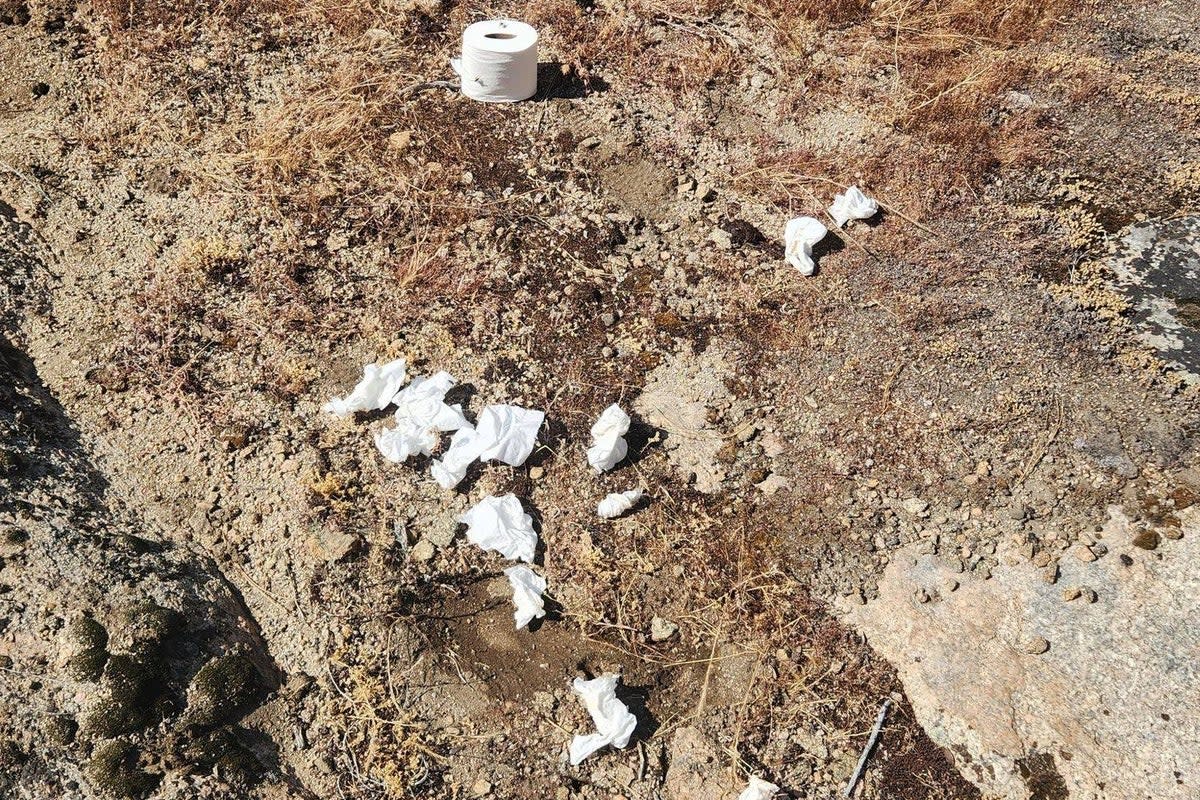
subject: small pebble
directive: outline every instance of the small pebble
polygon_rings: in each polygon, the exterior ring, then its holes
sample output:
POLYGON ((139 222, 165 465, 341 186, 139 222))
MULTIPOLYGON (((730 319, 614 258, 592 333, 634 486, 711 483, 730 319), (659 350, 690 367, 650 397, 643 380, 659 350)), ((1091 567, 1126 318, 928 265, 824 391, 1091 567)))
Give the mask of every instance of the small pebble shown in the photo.
POLYGON ((1062 597, 1064 601, 1071 601, 1077 599, 1081 594, 1081 590, 1077 587, 1068 587, 1063 590, 1062 597))
POLYGON ((427 539, 422 539, 413 546, 411 552, 411 557, 415 560, 421 562, 425 562, 432 559, 435 552, 433 544, 427 539))
POLYGON ((1094 562, 1096 559, 1096 555, 1091 549, 1084 545, 1076 545, 1072 550, 1072 552, 1079 561, 1086 563, 1094 562))
POLYGON ((655 642, 663 642, 673 637, 678 631, 678 625, 672 621, 656 616, 651 619, 650 634, 651 640, 655 642))
POLYGON ((1037 655, 1047 652, 1050 647, 1050 643, 1043 637, 1037 635, 1026 640, 1024 644, 1024 649, 1026 653, 1037 655))

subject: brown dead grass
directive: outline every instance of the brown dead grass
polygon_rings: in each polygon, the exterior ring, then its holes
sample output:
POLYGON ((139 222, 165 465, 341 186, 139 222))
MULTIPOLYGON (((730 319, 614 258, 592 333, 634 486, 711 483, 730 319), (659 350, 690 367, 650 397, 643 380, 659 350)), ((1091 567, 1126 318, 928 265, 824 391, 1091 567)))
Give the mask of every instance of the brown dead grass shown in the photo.
MULTIPOLYGON (((1005 113, 1005 92, 1040 80, 1036 61, 1022 46, 1046 36, 1053 22, 1074 5, 1073 0, 986 2, 978 0, 925 1, 921 0, 881 0, 844 33, 844 53, 859 52, 868 66, 890 75, 890 90, 878 97, 876 119, 901 135, 854 159, 853 171, 871 176, 874 186, 893 195, 919 216, 928 213, 937 203, 935 198, 971 189, 994 170, 1018 164, 1027 169, 1044 161, 1049 133, 1048 119, 1041 112, 1005 113), (913 186, 924 186, 921 195, 910 190, 913 186)), ((758 191, 782 203, 820 187, 857 182, 838 154, 801 151, 774 153, 764 145, 759 159, 738 169, 738 185, 749 191, 758 191)), ((837 92, 842 76, 835 72, 814 83, 813 91, 837 92)), ((796 114, 812 103, 807 95, 797 98, 796 114)))

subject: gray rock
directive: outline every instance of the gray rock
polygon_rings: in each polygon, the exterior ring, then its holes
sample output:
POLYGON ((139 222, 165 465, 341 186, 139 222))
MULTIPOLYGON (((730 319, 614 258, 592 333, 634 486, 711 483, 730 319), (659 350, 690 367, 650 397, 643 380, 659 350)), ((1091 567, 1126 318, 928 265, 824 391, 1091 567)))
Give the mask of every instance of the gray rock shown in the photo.
POLYGON ((1142 342, 1155 349, 1161 358, 1178 369, 1190 383, 1200 382, 1200 328, 1194 323, 1198 309, 1195 287, 1196 276, 1200 269, 1200 214, 1165 220, 1153 220, 1133 225, 1119 241, 1107 263, 1115 277, 1116 286, 1131 303, 1133 321, 1142 342))
POLYGON ((663 642, 675 636, 679 629, 677 624, 661 617, 656 616, 651 620, 650 631, 650 637, 653 642, 663 642))
MULTIPOLYGON (((1180 513, 1184 534, 1168 559, 1143 559, 1125 567, 1114 558, 1086 564, 1071 558, 1059 564, 1065 584, 1094 586, 1105 600, 1083 613, 1081 605, 1062 601, 1078 594, 1045 584, 1037 567, 1025 561, 995 566, 992 581, 968 581, 954 594, 954 602, 919 604, 912 599, 915 586, 933 585, 950 571, 934 557, 893 558, 879 585, 879 597, 862 606, 838 601, 849 623, 895 666, 918 720, 935 742, 951 751, 960 770, 989 797, 1024 800, 1030 797, 1150 797, 1180 800, 1194 796, 1194 787, 1176 777, 1200 774, 1200 750, 1194 747, 1195 731, 1200 729, 1200 700, 1194 690, 1200 671, 1196 661, 1179 655, 1200 649, 1200 576, 1192 567, 1200 557, 1200 507, 1180 513), (1038 794, 1037 786, 1058 787, 1055 794, 1038 794), (1036 652, 1038 658, 1014 657, 1015 653, 1036 652)), ((1115 506, 1101 538, 1117 551, 1129 547, 1137 531, 1115 506)))

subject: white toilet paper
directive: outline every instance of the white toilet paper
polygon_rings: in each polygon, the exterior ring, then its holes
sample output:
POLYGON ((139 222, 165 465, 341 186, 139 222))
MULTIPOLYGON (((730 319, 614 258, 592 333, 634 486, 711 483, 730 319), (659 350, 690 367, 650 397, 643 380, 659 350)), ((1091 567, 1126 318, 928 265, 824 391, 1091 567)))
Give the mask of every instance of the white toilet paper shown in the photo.
POLYGON ((452 65, 461 78, 462 92, 472 99, 485 102, 513 102, 526 99, 534 95, 537 89, 537 31, 528 24, 514 20, 494 19, 475 23, 466 28, 463 34, 461 59, 452 60, 452 65))

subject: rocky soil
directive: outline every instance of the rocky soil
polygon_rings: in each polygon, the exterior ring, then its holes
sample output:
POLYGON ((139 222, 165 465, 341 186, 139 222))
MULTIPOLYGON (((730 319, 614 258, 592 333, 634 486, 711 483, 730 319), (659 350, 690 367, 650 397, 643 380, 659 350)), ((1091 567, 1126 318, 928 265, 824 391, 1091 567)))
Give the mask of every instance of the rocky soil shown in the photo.
POLYGON ((185 13, 171 3, 0 2, 0 786, 11 797, 258 797, 731 798, 756 774, 797 798, 827 798, 845 787, 883 699, 895 702, 855 796, 870 798, 1184 798, 1196 795, 1195 625, 1196 392, 1189 273, 1200 190, 1200 28, 1191 2, 1038 4, 618 2, 458 3, 204 3, 185 13), (419 374, 449 370, 469 418, 494 401, 546 410, 540 445, 524 467, 477 467, 454 493, 429 479, 427 458, 391 465, 371 445, 384 412, 339 421, 318 409, 354 384, 364 363, 400 356, 419 374), (497 12, 529 19, 543 34, 539 97, 510 107, 481 106, 442 89, 412 92, 413 83, 443 77, 464 23, 497 12), (532 630, 514 631, 503 562, 468 545, 454 520, 482 496, 512 491, 524 500, 540 532, 552 613, 532 630), (632 745, 569 767, 564 746, 591 725, 569 681, 616 670, 639 723, 632 745), (884 213, 822 242, 815 277, 785 267, 779 234, 790 215, 816 214, 851 182, 882 200, 884 213), (583 460, 591 421, 613 401, 634 414, 629 461, 600 477, 583 460), (618 521, 595 517, 597 499, 641 485, 650 503, 618 521))

